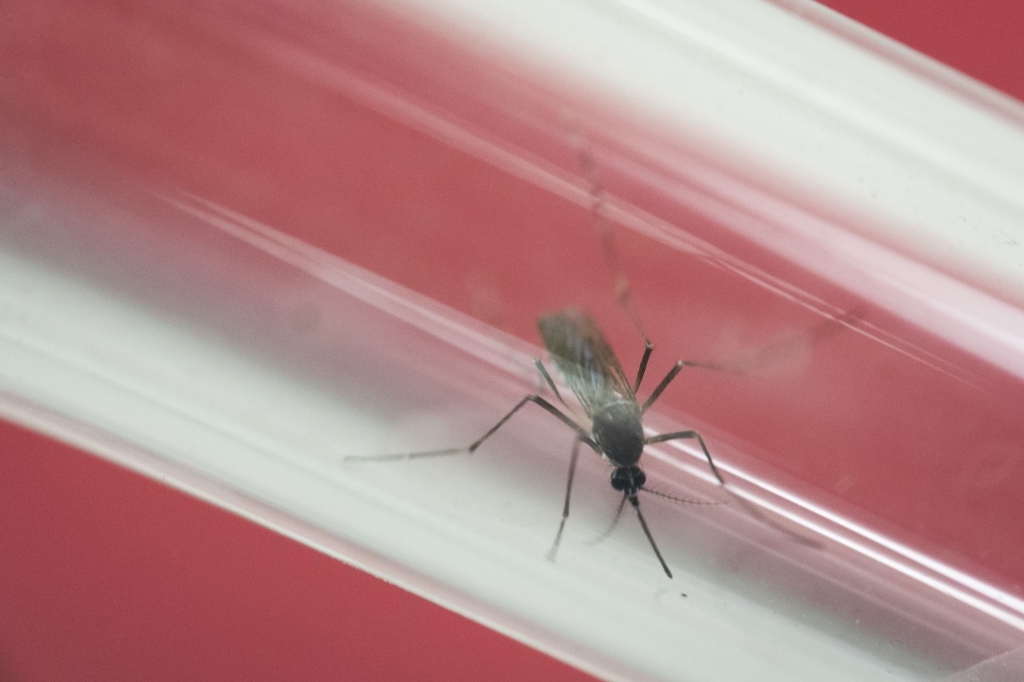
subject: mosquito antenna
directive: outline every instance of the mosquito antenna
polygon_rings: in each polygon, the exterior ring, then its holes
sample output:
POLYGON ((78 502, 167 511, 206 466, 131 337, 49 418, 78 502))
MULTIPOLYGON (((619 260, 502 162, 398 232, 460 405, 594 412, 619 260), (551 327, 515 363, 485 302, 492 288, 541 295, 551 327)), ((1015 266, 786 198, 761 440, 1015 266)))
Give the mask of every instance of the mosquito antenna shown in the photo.
POLYGON ((667 576, 671 579, 673 576, 669 568, 656 544, 640 509, 638 498, 635 493, 627 497, 636 511, 643 530, 648 540, 667 576))
POLYGON ((639 490, 682 504, 705 505, 719 505, 728 503, 724 500, 693 500, 675 496, 653 488, 642 486, 639 490))
POLYGON ((597 171, 597 167, 587 138, 574 117, 566 116, 562 124, 568 129, 573 144, 577 150, 578 162, 582 172, 589 185, 588 190, 591 198, 590 207, 601 242, 612 280, 616 299, 626 312, 633 324, 644 340, 647 346, 652 346, 633 303, 629 282, 621 266, 618 249, 615 240, 614 225, 604 210, 606 203, 606 193, 597 171))
POLYGON ((614 530, 617 526, 619 522, 628 496, 624 493, 622 497, 612 520, 606 529, 595 539, 587 543, 589 545, 597 545, 606 539, 614 530))

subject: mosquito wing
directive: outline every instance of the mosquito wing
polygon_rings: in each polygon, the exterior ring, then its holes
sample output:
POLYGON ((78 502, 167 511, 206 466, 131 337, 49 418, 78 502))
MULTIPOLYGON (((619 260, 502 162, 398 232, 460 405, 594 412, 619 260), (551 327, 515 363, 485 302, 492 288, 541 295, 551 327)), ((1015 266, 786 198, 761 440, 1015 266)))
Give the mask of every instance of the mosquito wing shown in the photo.
POLYGON ((616 356, 594 320, 585 312, 574 308, 538 318, 538 327, 545 346, 551 354, 561 374, 588 414, 592 415, 601 406, 620 399, 636 400, 631 387, 616 356))

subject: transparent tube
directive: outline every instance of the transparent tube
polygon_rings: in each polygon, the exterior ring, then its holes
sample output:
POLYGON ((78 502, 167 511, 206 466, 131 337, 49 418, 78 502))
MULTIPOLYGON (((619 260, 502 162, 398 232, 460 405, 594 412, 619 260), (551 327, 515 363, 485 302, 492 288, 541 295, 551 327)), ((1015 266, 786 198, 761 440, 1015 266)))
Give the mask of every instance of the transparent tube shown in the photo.
MULTIPOLYGON (((687 132, 530 66, 482 54, 481 45, 420 16, 350 4, 321 8, 267 5, 129 15, 94 8, 10 39, 35 69, 5 67, 15 95, 4 100, 0 208, 3 413, 230 507, 605 677, 671 679, 931 679, 1019 647, 1023 625, 1016 502, 1021 484, 1021 318, 1012 283, 999 291, 962 261, 943 265, 894 225, 889 241, 849 201, 824 212, 839 183, 810 193, 790 163, 775 177, 701 138, 699 121, 687 132), (656 347, 645 384, 649 391, 679 358, 754 369, 744 375, 685 369, 645 419, 651 433, 698 429, 729 484, 719 490, 691 440, 650 447, 641 461, 658 489, 723 505, 682 506, 650 496, 642 500, 649 525, 676 577, 667 580, 633 516, 599 544, 618 502, 602 460, 583 453, 569 523, 556 563, 544 560, 560 518, 572 433, 541 410, 525 409, 474 455, 394 463, 344 463, 344 457, 458 446, 475 440, 527 393, 543 389, 532 359, 542 355, 533 321, 542 313, 580 305, 593 313, 631 375, 644 344, 616 300, 577 147, 591 151, 638 314, 656 347), (68 39, 87 18, 101 28, 87 44, 68 39), (807 332, 854 310, 823 339, 807 332)), ((976 213, 1008 209, 996 186, 974 197, 976 213)))

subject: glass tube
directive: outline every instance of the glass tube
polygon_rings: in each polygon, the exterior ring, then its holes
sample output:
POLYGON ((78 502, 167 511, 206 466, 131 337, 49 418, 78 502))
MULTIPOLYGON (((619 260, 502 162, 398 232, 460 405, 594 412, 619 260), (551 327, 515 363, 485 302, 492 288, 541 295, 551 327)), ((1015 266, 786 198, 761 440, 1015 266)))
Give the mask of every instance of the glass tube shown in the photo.
POLYGON ((6 61, 0 197, 4 414, 226 506, 604 677, 667 679, 927 679, 957 671, 1021 646, 1022 613, 1016 504, 1021 484, 1021 316, 1012 245, 993 250, 991 238, 1019 220, 1012 158, 1021 141, 1019 109, 985 90, 774 5, 552 4, 547 20, 507 5, 266 3, 122 11, 111 4, 37 11, 16 3, 3 39, 20 59, 6 61), (685 368, 644 419, 650 434, 697 428, 728 483, 718 488, 692 440, 650 447, 641 460, 653 486, 674 496, 723 504, 687 505, 645 495, 644 515, 676 578, 667 579, 633 515, 601 541, 619 501, 600 458, 582 452, 567 529, 555 563, 546 560, 562 509, 572 432, 529 405, 475 454, 400 462, 352 462, 344 458, 460 446, 478 438, 527 393, 541 391, 535 318, 570 306, 593 314, 630 376, 643 354, 643 341, 615 297, 624 277, 654 350, 641 401, 678 359, 715 363, 732 371, 685 368), (601 234, 606 219, 615 238, 613 276, 601 234))

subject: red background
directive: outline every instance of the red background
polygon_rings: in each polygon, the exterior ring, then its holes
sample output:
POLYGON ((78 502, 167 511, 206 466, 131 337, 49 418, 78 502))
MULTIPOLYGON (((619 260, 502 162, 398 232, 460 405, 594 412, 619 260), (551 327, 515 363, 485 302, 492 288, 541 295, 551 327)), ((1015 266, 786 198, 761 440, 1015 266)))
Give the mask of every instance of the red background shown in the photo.
MULTIPOLYGON (((99 679, 323 679, 569 679, 578 672, 471 622, 253 524, 44 437, 0 423, 0 680, 99 679)), ((1024 99, 1024 78, 1018 46, 1024 23, 1024 12, 1016 2, 827 2, 837 10, 1016 97, 1024 99)), ((69 23, 62 35, 95 42, 103 26, 69 23)), ((63 10, 59 3, 37 3, 33 21, 60 23, 63 10)), ((0 9, 0 23, 12 27, 16 2, 0 9)), ((10 90, 0 89, 0 104, 9 105, 10 90)), ((187 150, 179 163, 188 164, 187 150)), ((201 179, 203 169, 191 169, 201 179)))

